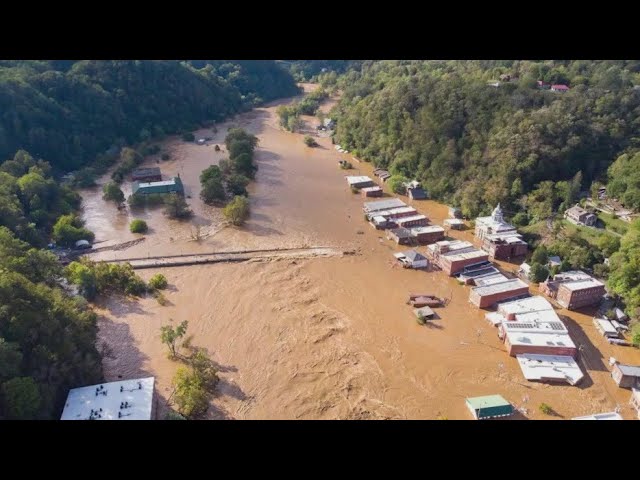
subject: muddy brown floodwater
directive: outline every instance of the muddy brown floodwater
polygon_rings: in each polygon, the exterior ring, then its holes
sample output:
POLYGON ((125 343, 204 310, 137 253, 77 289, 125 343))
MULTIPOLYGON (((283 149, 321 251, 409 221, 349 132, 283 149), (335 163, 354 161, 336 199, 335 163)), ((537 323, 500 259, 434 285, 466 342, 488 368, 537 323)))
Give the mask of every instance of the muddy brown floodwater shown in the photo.
MULTIPOLYGON (((471 419, 464 402, 465 397, 499 393, 525 412, 526 418, 566 418, 620 408, 624 418, 634 418, 628 391, 616 388, 606 364, 610 355, 624 362, 640 363, 640 351, 608 344, 596 333, 589 314, 561 311, 577 343, 583 344, 585 360, 580 364, 587 375, 580 387, 527 382, 481 311, 468 304, 469 290, 439 272, 421 272, 399 269, 391 256, 398 248, 363 221, 361 196, 350 193, 337 160, 350 159, 358 173, 370 175, 372 168, 336 151, 328 138, 318 138, 319 148, 307 148, 302 141, 304 132, 293 134, 279 128, 275 108, 289 99, 241 115, 217 127, 217 134, 205 129, 195 135, 215 137, 206 147, 171 138, 162 144, 171 154, 172 160, 147 159, 149 165, 159 164, 165 176, 180 174, 196 217, 185 223, 165 219, 160 210, 120 211, 102 201, 99 188, 83 192, 85 220, 103 246, 139 238, 127 230, 131 218, 145 218, 151 227, 145 241, 122 251, 102 251, 94 258, 110 259, 247 249, 322 246, 340 250, 357 250, 360 255, 319 258, 257 258, 245 263, 200 265, 138 271, 145 279, 160 271, 169 279, 166 307, 149 298, 138 300, 110 299, 99 307, 99 340, 107 381, 150 374, 156 376, 158 391, 158 418, 162 418, 171 389, 171 380, 178 364, 168 360, 159 336, 160 326, 187 319, 194 344, 206 348, 220 367, 221 383, 208 415, 212 418, 247 419, 348 419, 352 418, 427 419, 471 419), (201 170, 225 157, 227 151, 215 152, 230 126, 240 126, 258 136, 260 143, 256 155, 259 170, 250 190, 251 218, 243 229, 222 228, 221 210, 204 205, 199 199, 199 177, 201 170), (406 300, 409 291, 425 290, 452 300, 446 308, 437 309, 438 319, 425 326, 418 325, 406 300), (537 410, 541 401, 550 405, 559 416, 546 417, 537 410), (198 225, 203 238, 192 240, 198 225)), ((446 217, 447 208, 430 200, 412 202, 437 225, 446 217)), ((453 237, 471 239, 471 232, 452 232, 453 237)), ((313 120, 307 117, 309 131, 313 130, 313 120)), ((501 264, 510 271, 515 265, 501 264)))

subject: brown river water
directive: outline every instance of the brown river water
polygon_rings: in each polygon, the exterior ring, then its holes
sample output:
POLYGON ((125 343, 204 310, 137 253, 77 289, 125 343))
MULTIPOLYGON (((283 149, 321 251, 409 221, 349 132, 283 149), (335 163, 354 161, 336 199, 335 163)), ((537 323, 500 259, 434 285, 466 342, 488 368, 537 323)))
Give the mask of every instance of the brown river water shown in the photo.
MULTIPOLYGON (((499 393, 526 413, 514 418, 565 418, 614 410, 618 405, 624 418, 636 418, 628 404, 630 392, 617 387, 610 377, 607 360, 612 355, 623 362, 640 364, 640 351, 607 344, 594 328, 589 314, 561 311, 576 342, 585 346, 581 366, 587 375, 579 387, 526 382, 515 359, 509 357, 483 312, 468 303, 469 290, 442 273, 405 270, 395 264, 392 253, 401 249, 363 221, 361 197, 350 192, 343 177, 346 173, 371 175, 372 166, 335 151, 329 138, 318 138, 319 148, 305 147, 302 133, 293 134, 279 128, 275 108, 288 99, 248 112, 218 126, 216 135, 208 128, 195 135, 215 137, 205 147, 172 137, 161 144, 173 157, 165 163, 151 156, 145 164, 161 166, 164 177, 180 174, 195 216, 187 222, 167 220, 161 210, 121 211, 101 199, 100 187, 83 191, 84 217, 100 247, 141 238, 128 232, 131 218, 144 218, 151 228, 144 241, 124 250, 99 252, 94 259, 111 259, 232 250, 319 246, 358 251, 358 255, 302 259, 262 258, 245 262, 139 270, 144 279, 160 271, 169 279, 166 307, 152 299, 108 299, 99 306, 99 347, 103 350, 105 375, 108 381, 145 375, 156 376, 158 417, 162 419, 171 390, 171 379, 179 364, 168 360, 159 336, 160 326, 188 319, 194 345, 205 347, 219 365, 221 382, 207 417, 219 419, 472 419, 464 404, 465 397, 499 393), (223 228, 221 210, 204 205, 199 198, 199 172, 227 155, 222 142, 229 126, 241 126, 259 137, 260 144, 255 156, 259 167, 255 182, 250 186, 251 218, 242 229, 223 228), (426 291, 452 300, 445 308, 437 309, 439 319, 420 327, 406 301, 409 292, 426 291), (548 417, 537 410, 542 401, 556 410, 558 416, 548 417), (348 172, 338 169, 338 159, 350 159, 356 170, 348 172), (199 241, 193 238, 198 227, 202 236, 199 241), (216 142, 224 149, 214 152, 216 142)), ((438 225, 447 215, 447 207, 432 201, 408 201, 438 225)), ((472 239, 471 231, 452 232, 453 238, 472 239)), ((309 133, 317 122, 307 117, 309 133)), ((516 265, 501 264, 507 270, 516 270, 516 265)), ((327 112, 335 99, 322 106, 327 112)))

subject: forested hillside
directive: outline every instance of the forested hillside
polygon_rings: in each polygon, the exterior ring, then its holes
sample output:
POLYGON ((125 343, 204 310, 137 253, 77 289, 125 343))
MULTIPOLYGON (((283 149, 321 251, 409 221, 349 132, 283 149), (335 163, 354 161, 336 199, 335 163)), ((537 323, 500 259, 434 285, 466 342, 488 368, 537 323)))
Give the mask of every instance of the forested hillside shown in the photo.
POLYGON ((73 170, 88 163, 109 148, 195 128, 204 122, 221 120, 230 115, 272 99, 297 93, 298 89, 290 73, 272 61, 190 61, 0 61, 0 158, 11 158, 19 148, 27 150, 36 157, 47 158, 54 168, 63 171, 73 170))
POLYGON ((287 60, 281 62, 292 74, 298 81, 309 81, 321 73, 335 72, 336 74, 343 73, 353 67, 359 67, 361 61, 357 60, 287 60))
POLYGON ((580 61, 390 61, 366 62, 360 70, 351 70, 337 80, 344 93, 336 113, 338 124, 336 142, 363 158, 379 166, 390 167, 392 172, 421 180, 434 198, 459 205, 465 214, 471 216, 487 212, 500 201, 512 213, 526 209, 533 214, 529 220, 534 221, 575 200, 574 194, 567 196, 567 187, 578 174, 579 187, 587 189, 596 178, 606 181, 606 170, 616 158, 627 150, 640 146, 640 91, 633 86, 640 83, 640 61, 580 61), (565 93, 538 88, 538 80, 551 84, 565 84, 571 89, 565 93), (555 188, 558 181, 566 181, 559 191, 555 188))

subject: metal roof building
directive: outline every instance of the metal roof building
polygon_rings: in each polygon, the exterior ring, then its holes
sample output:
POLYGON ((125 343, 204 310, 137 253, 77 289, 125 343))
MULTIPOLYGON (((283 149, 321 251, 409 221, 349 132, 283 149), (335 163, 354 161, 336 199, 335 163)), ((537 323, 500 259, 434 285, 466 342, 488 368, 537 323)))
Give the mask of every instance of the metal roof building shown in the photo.
POLYGON ((475 397, 465 399, 467 406, 473 415, 475 419, 483 419, 508 416, 513 414, 514 410, 512 405, 500 395, 491 395, 487 396, 475 397))
POLYGON ((571 420, 623 420, 623 417, 619 413, 615 412, 609 412, 589 415, 585 416, 577 417, 572 418, 571 420))
POLYGON ((407 207, 406 203, 401 200, 397 198, 391 198, 389 199, 381 200, 369 202, 364 202, 363 210, 368 213, 402 207, 407 207))
POLYGON ((106 383, 72 389, 69 392, 62 415, 60 420, 151 420, 154 385, 154 377, 143 378, 106 383))
POLYGON ((184 194, 184 188, 182 183, 180 177, 174 177, 173 179, 164 181, 154 182, 134 182, 132 188, 132 193, 140 195, 173 193, 184 194))
POLYGON ((577 384, 585 377, 579 366, 572 357, 568 356, 530 354, 520 354, 516 356, 525 379, 532 381, 553 382, 566 382, 573 386, 577 384))

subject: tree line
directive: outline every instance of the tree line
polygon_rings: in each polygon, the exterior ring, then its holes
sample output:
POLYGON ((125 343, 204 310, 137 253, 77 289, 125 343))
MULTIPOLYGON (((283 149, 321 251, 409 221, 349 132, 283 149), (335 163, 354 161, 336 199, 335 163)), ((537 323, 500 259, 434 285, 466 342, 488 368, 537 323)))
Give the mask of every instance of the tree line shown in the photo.
POLYGON ((82 61, 0 61, 0 158, 5 158, 22 148, 39 157, 47 158, 55 169, 61 171, 76 170, 102 155, 119 151, 121 147, 174 133, 193 130, 206 122, 219 121, 266 101, 295 94, 299 91, 290 73, 272 61, 82 61))
POLYGON ((249 203, 247 199, 248 193, 246 188, 250 181, 254 179, 257 168, 254 162, 254 152, 258 142, 258 138, 240 128, 234 128, 229 131, 224 141, 230 158, 221 160, 218 165, 212 165, 201 172, 200 179, 202 189, 200 195, 202 200, 209 205, 225 206, 224 215, 233 225, 241 225, 249 216, 249 203))

